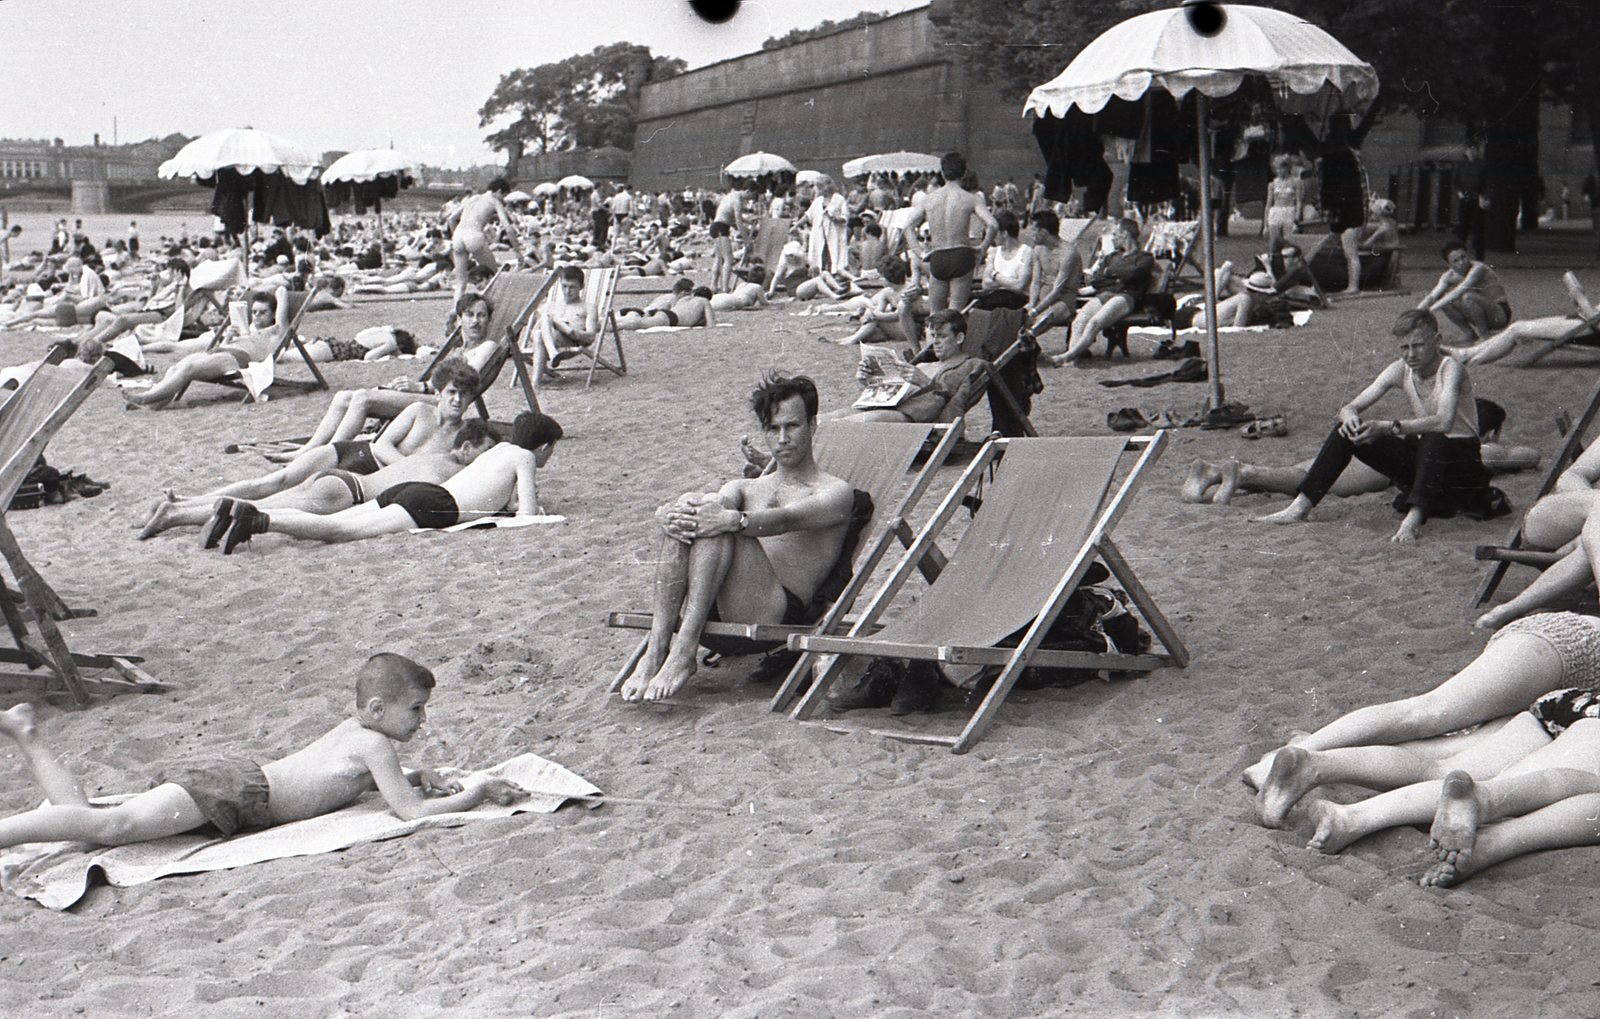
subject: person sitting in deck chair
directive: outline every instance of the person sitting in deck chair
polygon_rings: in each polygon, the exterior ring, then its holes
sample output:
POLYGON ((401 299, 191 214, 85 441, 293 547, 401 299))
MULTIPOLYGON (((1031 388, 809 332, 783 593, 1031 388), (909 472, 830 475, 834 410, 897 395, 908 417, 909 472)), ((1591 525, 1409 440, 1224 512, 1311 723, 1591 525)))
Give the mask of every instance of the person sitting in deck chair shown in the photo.
POLYGON ((221 381, 236 374, 251 364, 271 358, 288 325, 287 290, 279 289, 275 295, 263 292, 252 293, 249 300, 249 326, 241 331, 230 326, 217 337, 216 344, 208 351, 188 354, 167 370, 156 384, 143 391, 124 391, 123 396, 129 406, 156 409, 170 407, 191 383, 197 381, 221 381))
POLYGON ((591 347, 599 335, 600 325, 596 320, 595 310, 585 298, 583 291, 585 281, 583 270, 577 266, 569 265, 558 270, 558 291, 550 297, 536 319, 534 358, 531 382, 537 392, 550 366, 561 364, 562 360, 580 350, 591 347))
POLYGON ((1139 225, 1132 219, 1117 220, 1112 229, 1112 250, 1096 262, 1089 272, 1086 287, 1093 295, 1076 311, 1067 347, 1061 355, 1041 359, 1041 363, 1063 366, 1083 358, 1103 332, 1131 314, 1148 288, 1155 270, 1154 256, 1139 249, 1139 225))
POLYGON ((1569 271, 1561 278, 1577 310, 1577 314, 1557 315, 1512 322, 1505 328, 1472 345, 1445 349, 1467 365, 1485 364, 1500 360, 1513 352, 1519 344, 1541 342, 1552 345, 1558 342, 1592 359, 1600 345, 1600 311, 1587 297, 1574 273, 1569 271))
POLYGON ((921 365, 907 365, 903 362, 887 363, 878 355, 868 354, 859 364, 857 377, 865 390, 880 391, 905 383, 893 396, 894 403, 880 406, 858 404, 828 413, 825 418, 896 422, 943 423, 955 420, 977 399, 987 382, 988 362, 969 354, 964 349, 967 330, 966 318, 959 312, 949 309, 934 312, 928 319, 929 347, 933 360, 921 365))
POLYGON ((229 555, 240 545, 262 534, 279 533, 307 540, 341 543, 421 528, 442 529, 511 512, 520 517, 539 514, 536 485, 537 458, 534 451, 546 438, 532 412, 524 412, 515 420, 510 441, 498 443, 444 483, 406 482, 381 491, 374 499, 327 516, 291 509, 264 512, 242 501, 225 508, 228 514, 207 524, 208 535, 227 529, 222 552, 229 555))
POLYGON ((812 445, 817 423, 818 395, 811 379, 772 374, 757 387, 750 400, 776 469, 763 477, 731 480, 715 493, 687 493, 661 506, 654 516, 663 534, 656 576, 654 614, 647 650, 620 689, 623 701, 658 701, 672 698, 696 672, 698 651, 707 621, 798 624, 816 620, 827 607, 815 603, 821 587, 854 550, 846 547, 857 499, 846 481, 822 471, 814 461, 812 445))

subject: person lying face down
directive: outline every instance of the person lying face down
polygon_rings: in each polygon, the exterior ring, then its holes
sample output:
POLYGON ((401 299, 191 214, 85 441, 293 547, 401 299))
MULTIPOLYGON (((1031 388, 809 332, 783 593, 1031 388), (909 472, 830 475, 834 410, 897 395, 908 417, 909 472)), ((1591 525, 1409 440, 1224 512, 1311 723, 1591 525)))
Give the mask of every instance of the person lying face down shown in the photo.
POLYGON ((551 448, 561 436, 560 426, 544 415, 524 411, 513 424, 511 439, 493 446, 444 483, 405 482, 378 493, 374 499, 325 517, 290 508, 266 513, 244 502, 230 507, 227 519, 212 521, 207 530, 214 532, 227 531, 222 547, 225 555, 261 534, 280 533, 307 540, 340 543, 421 528, 440 529, 509 512, 519 516, 539 515, 535 477, 539 462, 538 450, 551 448))
POLYGON ((76 776, 67 769, 45 741, 34 707, 26 703, 0 713, 0 733, 16 743, 50 804, 0 820, 0 848, 39 842, 73 841, 108 846, 134 844, 210 827, 225 835, 283 824, 338 811, 376 789, 392 812, 403 820, 467 810, 485 801, 506 805, 527 795, 517 784, 481 772, 447 778, 430 769, 410 770, 401 767, 394 744, 410 741, 422 727, 435 682, 431 672, 406 657, 385 651, 369 658, 356 676, 356 711, 317 739, 285 757, 263 764, 235 755, 170 764, 154 786, 114 806, 92 806, 76 776))

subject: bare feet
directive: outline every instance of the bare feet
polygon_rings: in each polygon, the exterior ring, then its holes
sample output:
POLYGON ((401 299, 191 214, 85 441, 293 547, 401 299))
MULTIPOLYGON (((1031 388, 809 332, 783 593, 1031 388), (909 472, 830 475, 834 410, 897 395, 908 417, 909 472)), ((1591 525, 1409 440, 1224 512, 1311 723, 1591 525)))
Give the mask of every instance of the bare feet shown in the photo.
POLYGON ((1434 820, 1429 833, 1429 847, 1439 861, 1454 870, 1466 866, 1476 842, 1481 809, 1474 781, 1468 773, 1457 770, 1449 773, 1444 779, 1434 820))
POLYGON ((1308 519, 1309 512, 1298 510, 1295 504, 1291 503, 1291 505, 1279 511, 1269 514, 1249 518, 1251 522, 1260 522, 1274 524, 1290 524, 1304 522, 1308 519))
POLYGON ((0 714, 0 732, 18 742, 26 742, 35 734, 36 724, 35 710, 31 703, 21 703, 0 714))
POLYGON ((1231 458, 1220 464, 1221 480, 1212 499, 1213 504, 1228 505, 1237 490, 1240 482, 1241 466, 1238 460, 1231 458))
POLYGON ((1185 503, 1203 503, 1211 501, 1206 493, 1222 480, 1222 470, 1216 465, 1197 458, 1190 466, 1180 490, 1180 498, 1185 503))
POLYGON ((749 465, 763 471, 770 465, 772 459, 770 453, 758 448, 748 434, 741 435, 740 444, 741 453, 749 465))
POLYGON ((1483 614, 1474 621, 1473 627, 1477 629, 1490 630, 1497 630, 1517 616, 1515 610, 1510 608, 1509 604, 1499 606, 1483 614))
POLYGON ((624 702, 635 703, 645 700, 645 694, 651 680, 659 671, 665 659, 665 654, 652 647, 642 657, 619 690, 620 697, 624 702))
POLYGON ((1350 828, 1346 815, 1348 807, 1326 800, 1316 800, 1309 805, 1308 810, 1315 825, 1314 833, 1306 847, 1327 854, 1337 853, 1357 839, 1360 833, 1350 828))
POLYGON ((644 700, 660 702, 672 698, 697 671, 696 659, 698 648, 694 647, 685 655, 678 653, 676 648, 670 653, 660 669, 651 680, 644 694, 644 700))
POLYGON ((1391 537, 1390 541, 1394 543, 1412 543, 1418 539, 1421 527, 1421 521, 1413 521, 1408 517, 1391 537))
POLYGON ((1319 783, 1313 760, 1308 751, 1298 747, 1285 747, 1275 754, 1265 780, 1260 786, 1256 801, 1258 817, 1263 825, 1276 828, 1281 827, 1288 812, 1305 793, 1319 783))

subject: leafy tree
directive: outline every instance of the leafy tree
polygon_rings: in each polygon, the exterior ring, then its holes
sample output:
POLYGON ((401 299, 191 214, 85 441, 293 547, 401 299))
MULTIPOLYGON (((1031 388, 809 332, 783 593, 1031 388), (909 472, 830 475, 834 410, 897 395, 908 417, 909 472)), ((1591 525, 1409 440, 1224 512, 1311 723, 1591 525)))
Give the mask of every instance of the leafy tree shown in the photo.
POLYGON ((807 28, 797 28, 781 36, 770 37, 762 43, 762 50, 770 50, 782 48, 848 28, 865 26, 892 16, 894 12, 875 12, 865 11, 851 17, 840 21, 825 20, 814 26, 807 28))
POLYGON ((480 126, 503 125, 485 137, 489 145, 507 155, 507 174, 515 174, 517 163, 525 154, 609 146, 631 149, 641 87, 647 83, 676 75, 687 67, 679 58, 653 57, 647 47, 618 42, 554 63, 507 72, 479 112, 480 126))

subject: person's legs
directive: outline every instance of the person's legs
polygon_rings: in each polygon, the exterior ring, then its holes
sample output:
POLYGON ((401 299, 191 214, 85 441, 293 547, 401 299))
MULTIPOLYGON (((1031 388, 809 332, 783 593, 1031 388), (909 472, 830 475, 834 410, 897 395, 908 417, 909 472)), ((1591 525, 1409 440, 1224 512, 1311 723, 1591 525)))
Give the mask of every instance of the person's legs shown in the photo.
POLYGON ((1359 250, 1360 228, 1353 228, 1342 231, 1340 235, 1340 243, 1347 267, 1347 285, 1343 293, 1354 294, 1360 292, 1360 257, 1359 250))
MULTIPOLYGON (((1252 522, 1285 523, 1302 522, 1308 518, 1311 511, 1328 493, 1354 457, 1358 455, 1358 449, 1365 450, 1383 440, 1379 440, 1359 447, 1345 436, 1339 425, 1335 425, 1328 435, 1298 488, 1294 500, 1285 508, 1273 513, 1251 518, 1252 522)), ((1363 462, 1371 463, 1367 455, 1362 455, 1363 462)))
POLYGON ((1537 340, 1550 341, 1561 339, 1580 323, 1569 316, 1551 316, 1516 322, 1472 345, 1447 349, 1451 355, 1469 365, 1492 363, 1512 353, 1520 342, 1537 340))
POLYGON ((341 543, 406 531, 416 526, 409 513, 399 505, 379 506, 375 503, 364 503, 330 516, 324 516, 293 509, 284 509, 273 512, 268 519, 266 533, 279 533, 302 539, 333 543, 341 543))
POLYGON ((1511 599, 1481 615, 1473 624, 1478 629, 1496 629, 1539 608, 1545 608, 1595 583, 1595 567, 1584 547, 1580 546, 1543 571, 1525 588, 1511 599))
POLYGON ((78 780, 43 741, 33 704, 22 703, 0 714, 0 733, 10 738, 24 755, 34 778, 48 799, 55 805, 85 805, 89 802, 78 780))
POLYGON ((1115 295, 1103 300, 1096 298, 1085 304, 1079 311, 1073 322, 1073 334, 1066 351, 1055 360, 1059 364, 1066 364, 1085 355, 1104 330, 1123 319, 1133 310, 1134 301, 1125 295, 1115 295))
POLYGON ((332 445, 319 445, 304 450, 285 466, 260 477, 232 483, 197 497, 211 502, 222 496, 251 501, 265 498, 299 484, 318 472, 335 467, 340 457, 332 445))
POLYGON ((218 379, 239 370, 239 364, 231 354, 225 353, 189 354, 168 370, 161 380, 149 389, 142 392, 123 391, 124 398, 131 406, 159 406, 176 400, 192 381, 218 379))
POLYGON ((964 310, 970 302, 973 283, 973 274, 969 271, 958 275, 953 279, 949 281, 949 307, 959 311, 964 310))
MULTIPOLYGON (((1486 727, 1444 743, 1429 740, 1398 745, 1369 745, 1318 751, 1292 746, 1278 750, 1255 800, 1260 823, 1279 828, 1291 808, 1310 790, 1325 784, 1346 783, 1377 789, 1392 789, 1443 777, 1451 770, 1462 769, 1481 775, 1493 775, 1551 741, 1540 723, 1524 710, 1502 725, 1486 727)), ((1421 803, 1422 810, 1430 809, 1434 799, 1427 797, 1421 803)))
POLYGON ((944 310, 950 307, 951 301, 951 290, 950 281, 940 279, 930 274, 927 282, 928 292, 928 304, 930 312, 944 310))
MULTIPOLYGON (((1310 734, 1291 740, 1289 745, 1316 750, 1379 744, 1392 744, 1435 736, 1524 710, 1539 695, 1561 687, 1563 672, 1560 656, 1542 636, 1510 631, 1493 639, 1473 662, 1435 688, 1419 695, 1355 709, 1310 734)), ((1243 782, 1259 789, 1271 767, 1273 755, 1269 753, 1242 775, 1243 782)))
POLYGON ((1486 826, 1478 833, 1471 853, 1454 863, 1441 862, 1429 870, 1420 880, 1423 886, 1451 886, 1500 862, 1533 852, 1562 848, 1595 845, 1600 839, 1600 795, 1588 794, 1570 797, 1531 813, 1486 826))
POLYGON ((1600 505, 1600 491, 1554 491, 1537 501, 1527 512, 1522 528, 1522 543, 1529 548, 1551 550, 1562 548, 1579 536, 1591 511, 1600 505))

